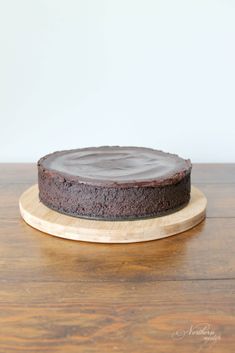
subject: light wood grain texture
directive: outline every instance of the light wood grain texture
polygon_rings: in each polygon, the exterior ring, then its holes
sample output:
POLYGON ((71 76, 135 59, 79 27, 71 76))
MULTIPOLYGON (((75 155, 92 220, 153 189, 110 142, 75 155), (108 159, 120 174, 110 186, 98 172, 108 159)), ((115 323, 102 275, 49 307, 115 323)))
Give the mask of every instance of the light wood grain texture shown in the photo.
POLYGON ((195 185, 204 192, 208 200, 207 219, 195 227, 178 235, 150 242, 123 244, 101 244, 85 242, 76 242, 47 235, 27 225, 19 215, 18 200, 23 191, 37 181, 36 168, 33 164, 0 164, 0 342, 0 353, 77 353, 81 352, 94 353, 127 352, 140 353, 230 353, 235 351, 235 179, 235 164, 194 165, 192 178, 195 185), (202 335, 189 334, 189 330, 203 323, 209 325, 214 332, 215 341, 207 342, 202 335), (183 338, 176 340, 175 335, 178 331, 186 333, 183 338))
POLYGON ((190 201, 188 205, 179 211, 169 215, 142 220, 128 221, 103 221, 82 219, 61 214, 50 209, 41 203, 38 196, 38 185, 36 184, 25 191, 21 196, 19 202, 20 211, 23 219, 30 225, 35 228, 46 233, 59 237, 67 239, 85 241, 105 243, 127 243, 140 242, 164 238, 173 235, 183 232, 195 226, 202 221, 205 217, 207 200, 204 195, 199 189, 192 187, 190 201))

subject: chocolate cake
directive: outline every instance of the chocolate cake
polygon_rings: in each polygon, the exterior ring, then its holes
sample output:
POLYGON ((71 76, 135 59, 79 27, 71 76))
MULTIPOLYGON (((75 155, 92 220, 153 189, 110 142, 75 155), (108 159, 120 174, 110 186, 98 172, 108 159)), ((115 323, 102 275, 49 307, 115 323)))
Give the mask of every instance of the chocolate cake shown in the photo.
POLYGON ((160 216, 172 213, 184 207, 190 201, 190 178, 192 166, 190 160, 185 160, 176 155, 148 148, 135 147, 103 146, 54 152, 43 157, 38 162, 38 175, 39 197, 41 202, 48 207, 59 212, 72 216, 106 220, 114 220, 135 219, 160 216))

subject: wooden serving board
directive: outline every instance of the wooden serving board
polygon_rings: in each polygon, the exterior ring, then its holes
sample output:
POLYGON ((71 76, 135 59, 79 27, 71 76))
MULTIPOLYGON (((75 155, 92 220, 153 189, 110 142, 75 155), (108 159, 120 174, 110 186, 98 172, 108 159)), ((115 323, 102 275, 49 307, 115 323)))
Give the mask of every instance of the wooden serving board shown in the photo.
POLYGON ((26 223, 35 228, 46 233, 59 237, 69 239, 83 241, 107 243, 127 243, 147 241, 166 237, 180 233, 193 227, 202 221, 205 217, 207 200, 203 193, 197 188, 192 186, 191 191, 191 199, 188 205, 184 208, 170 215, 148 219, 125 221, 109 221, 91 220, 73 217, 62 214, 52 210, 39 201, 38 192, 38 185, 36 184, 25 191, 20 197, 19 204, 21 214, 26 223))

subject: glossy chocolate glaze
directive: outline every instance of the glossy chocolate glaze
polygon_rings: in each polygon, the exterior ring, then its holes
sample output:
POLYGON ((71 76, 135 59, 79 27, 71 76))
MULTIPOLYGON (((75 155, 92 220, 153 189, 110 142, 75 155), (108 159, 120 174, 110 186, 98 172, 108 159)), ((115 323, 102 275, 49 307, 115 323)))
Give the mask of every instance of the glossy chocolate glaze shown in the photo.
POLYGON ((191 164, 190 160, 185 160, 175 155, 148 148, 135 147, 103 146, 101 147, 95 147, 55 152, 44 157, 38 161, 38 166, 44 168, 49 172, 59 172, 62 176, 64 175, 71 180, 77 180, 85 184, 115 186, 152 186, 172 184, 180 180, 191 171, 191 164))

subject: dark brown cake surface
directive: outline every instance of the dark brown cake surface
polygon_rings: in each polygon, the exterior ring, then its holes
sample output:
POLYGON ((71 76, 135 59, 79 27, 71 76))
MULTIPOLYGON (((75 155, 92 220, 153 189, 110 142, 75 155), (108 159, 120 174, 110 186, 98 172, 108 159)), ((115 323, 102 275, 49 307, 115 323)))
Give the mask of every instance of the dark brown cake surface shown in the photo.
POLYGON ((38 163, 39 198, 47 206, 57 211, 73 216, 103 219, 131 219, 158 216, 173 212, 186 205, 190 197, 190 181, 191 165, 190 160, 185 160, 175 155, 148 148, 136 147, 103 146, 63 151, 58 151, 41 158, 38 163))

